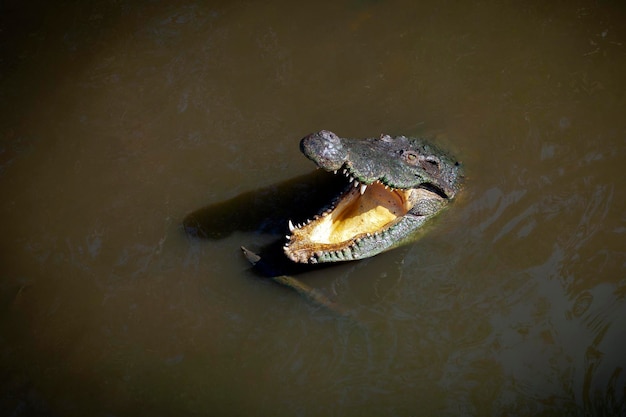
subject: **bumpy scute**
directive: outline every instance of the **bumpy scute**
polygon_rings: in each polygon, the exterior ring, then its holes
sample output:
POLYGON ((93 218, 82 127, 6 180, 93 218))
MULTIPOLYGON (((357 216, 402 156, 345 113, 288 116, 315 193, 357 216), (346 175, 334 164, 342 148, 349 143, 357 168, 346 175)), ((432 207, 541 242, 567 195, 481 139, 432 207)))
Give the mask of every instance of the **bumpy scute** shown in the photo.
POLYGON ((321 131, 303 138, 300 145, 303 153, 321 168, 331 172, 341 172, 348 178, 349 184, 345 192, 326 210, 305 224, 294 226, 290 221, 285 254, 295 262, 315 263, 362 259, 395 247, 408 240, 425 221, 442 210, 459 191, 462 174, 459 163, 442 150, 424 139, 401 136, 395 137, 384 135, 378 138, 358 139, 344 139, 329 131, 321 131))

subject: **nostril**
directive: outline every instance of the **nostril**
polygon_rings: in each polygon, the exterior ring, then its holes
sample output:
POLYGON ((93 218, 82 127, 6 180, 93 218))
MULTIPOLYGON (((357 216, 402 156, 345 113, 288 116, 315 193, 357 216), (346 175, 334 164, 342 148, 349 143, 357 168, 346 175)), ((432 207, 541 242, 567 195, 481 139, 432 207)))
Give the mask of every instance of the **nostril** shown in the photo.
POLYGON ((320 132, 321 134, 320 136, 326 141, 330 142, 331 143, 338 143, 340 140, 338 136, 332 132, 324 130, 320 132))

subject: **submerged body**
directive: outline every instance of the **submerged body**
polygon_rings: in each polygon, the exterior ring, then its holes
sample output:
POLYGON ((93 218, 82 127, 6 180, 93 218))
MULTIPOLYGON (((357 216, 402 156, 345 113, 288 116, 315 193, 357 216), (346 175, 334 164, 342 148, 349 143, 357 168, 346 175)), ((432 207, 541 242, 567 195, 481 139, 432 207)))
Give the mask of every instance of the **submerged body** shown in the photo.
MULTIPOLYGON (((374 139, 344 139, 328 131, 321 131, 303 138, 300 144, 302 152, 324 170, 335 173, 342 172, 349 180, 345 190, 324 208, 312 219, 300 225, 295 225, 289 220, 289 233, 283 250, 292 265, 322 263, 363 259, 412 241, 426 221, 443 210, 458 192, 462 175, 460 164, 439 148, 424 140, 415 138, 382 136, 374 139)), ((314 304, 320 305, 342 316, 352 317, 350 313, 320 292, 287 275, 270 262, 242 246, 243 254, 249 262, 278 284, 292 289, 303 295, 314 304)))
POLYGON ((441 211, 457 194, 462 176, 460 164, 441 149, 422 139, 399 136, 394 138, 384 135, 379 138, 361 139, 344 139, 329 131, 321 131, 303 138, 300 145, 302 152, 324 170, 336 173, 340 172, 347 176, 350 183, 346 191, 311 220, 302 225, 295 226, 289 221, 290 233, 283 251, 288 258, 297 263, 318 263, 362 259, 396 247, 411 240, 412 235, 429 219, 441 211))

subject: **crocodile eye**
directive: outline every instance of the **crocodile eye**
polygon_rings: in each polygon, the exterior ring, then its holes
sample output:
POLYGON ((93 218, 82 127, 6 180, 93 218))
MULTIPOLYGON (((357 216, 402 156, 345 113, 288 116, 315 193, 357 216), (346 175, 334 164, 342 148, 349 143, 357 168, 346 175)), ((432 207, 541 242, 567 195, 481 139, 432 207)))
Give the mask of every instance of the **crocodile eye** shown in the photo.
POLYGON ((411 165, 416 165, 419 161, 419 156, 416 152, 412 151, 403 151, 402 155, 406 162, 411 165))

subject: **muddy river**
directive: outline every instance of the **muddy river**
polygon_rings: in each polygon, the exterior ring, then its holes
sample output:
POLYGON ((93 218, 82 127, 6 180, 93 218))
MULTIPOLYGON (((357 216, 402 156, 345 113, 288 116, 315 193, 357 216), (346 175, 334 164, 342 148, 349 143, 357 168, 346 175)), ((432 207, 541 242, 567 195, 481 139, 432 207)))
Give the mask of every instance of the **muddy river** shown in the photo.
POLYGON ((567 1, 548 2, 363 0, 308 2, 71 0, 62 3, 5 1, 0 4, 0 409, 10 416, 553 416, 626 415, 626 8, 621 2, 567 1), (467 179, 461 194, 416 243, 370 259, 307 271, 296 277, 351 313, 346 318, 252 272, 239 247, 260 248, 287 230, 248 221, 255 210, 252 200, 282 209, 291 198, 274 199, 288 181, 311 174, 315 167, 298 150, 301 137, 323 128, 353 138, 387 135, 429 136, 463 162, 467 179), (187 215, 210 208, 218 232, 196 237, 182 226, 187 215))

